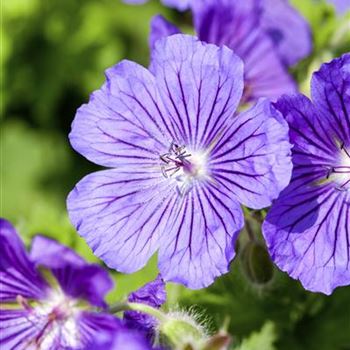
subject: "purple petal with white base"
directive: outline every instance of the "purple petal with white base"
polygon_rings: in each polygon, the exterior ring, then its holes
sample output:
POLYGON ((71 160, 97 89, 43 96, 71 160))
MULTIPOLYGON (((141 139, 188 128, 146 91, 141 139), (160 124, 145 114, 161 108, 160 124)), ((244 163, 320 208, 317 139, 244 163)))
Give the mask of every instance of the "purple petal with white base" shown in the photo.
POLYGON ((312 291, 330 294, 336 287, 350 284, 350 157, 350 135, 348 126, 350 125, 350 105, 349 101, 350 77, 349 63, 350 55, 346 54, 328 64, 324 64, 319 72, 315 73, 312 81, 313 103, 304 96, 284 97, 278 101, 277 106, 285 116, 290 125, 290 137, 294 144, 293 153, 294 170, 291 183, 282 193, 269 212, 263 226, 263 230, 272 258, 281 269, 287 272, 294 278, 299 279, 305 288, 312 291))
MULTIPOLYGON (((130 302, 144 303, 153 307, 158 308, 165 303, 166 299, 165 283, 159 274, 156 279, 148 283, 136 291, 129 295, 128 300, 130 302)), ((151 316, 144 313, 139 312, 135 311, 128 311, 124 313, 124 319, 129 327, 143 332, 148 338, 152 338, 154 336, 155 328, 157 325, 157 321, 151 316)))
POLYGON ((37 236, 33 239, 31 253, 31 260, 38 266, 43 266, 50 269, 53 274, 66 294, 73 298, 88 300, 90 304, 100 307, 106 307, 104 300, 105 296, 113 287, 113 282, 106 271, 96 264, 88 264, 70 248, 66 247, 51 239, 41 236, 37 236))
POLYGON ((192 288, 206 287, 218 276, 227 271, 234 254, 234 243, 243 225, 243 214, 239 204, 246 201, 245 193, 235 194, 253 168, 265 173, 259 175, 259 188, 268 187, 267 193, 257 193, 259 206, 270 205, 272 200, 285 185, 290 172, 289 145, 287 141, 287 125, 266 102, 246 114, 233 118, 241 97, 243 88, 243 69, 241 60, 227 48, 203 43, 190 36, 176 34, 157 41, 153 52, 152 73, 132 62, 124 62, 107 71, 107 83, 95 93, 89 103, 80 109, 73 124, 70 139, 74 148, 98 164, 112 166, 116 168, 87 175, 69 195, 67 203, 71 220, 96 254, 110 266, 124 272, 133 272, 143 267, 152 255, 159 249, 159 268, 164 279, 180 282, 192 288), (245 158, 236 166, 225 165, 227 172, 221 173, 216 163, 229 160, 229 153, 245 158), (220 156, 226 146, 231 144, 233 149, 220 156), (222 175, 229 179, 223 186, 218 175, 222 175), (272 128, 279 130, 280 136, 268 132, 272 128), (265 167, 253 159, 264 158, 265 167), (277 148, 275 142, 284 146, 277 148))
MULTIPOLYGON (((88 333, 82 333, 79 327, 82 315, 91 305, 100 306, 105 306, 103 298, 112 285, 111 281, 100 266, 88 264, 71 250, 50 239, 39 236, 35 238, 32 247, 31 255, 27 254, 23 244, 11 224, 2 218, 0 234, 3 243, 0 247, 1 263, 1 273, 0 288, 1 292, 0 327, 0 338, 2 349, 26 350, 31 349, 60 349, 83 350, 88 342, 88 333)), ((97 325, 93 331, 98 332, 97 325)))
MULTIPOLYGON (((193 0, 161 0, 163 4, 169 7, 175 8, 180 11, 184 11, 188 9, 189 8, 192 1, 193 0)), ((146 3, 149 0, 123 0, 123 2, 130 4, 135 4, 137 5, 146 3)))

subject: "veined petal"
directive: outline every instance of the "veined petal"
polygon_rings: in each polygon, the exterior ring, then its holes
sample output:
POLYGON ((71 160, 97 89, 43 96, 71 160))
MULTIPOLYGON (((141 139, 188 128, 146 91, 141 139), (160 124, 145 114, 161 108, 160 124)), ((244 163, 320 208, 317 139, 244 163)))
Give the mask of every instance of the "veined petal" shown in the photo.
MULTIPOLYGON (((107 314, 84 311, 79 311, 66 318, 58 319, 55 320, 50 312, 52 310, 44 305, 26 310, 0 310, 0 339, 1 349, 6 350, 55 350, 59 349, 80 350, 85 350, 91 346, 102 334, 122 331, 126 332, 126 328, 121 321, 111 315, 107 314)), ((110 350, 106 346, 105 350, 110 350)))
POLYGON ((238 235, 244 224, 243 214, 239 204, 223 190, 213 184, 206 186, 196 186, 183 198, 179 209, 162 237, 162 244, 159 250, 159 270, 166 280, 181 283, 190 288, 196 289, 205 287, 211 284, 216 277, 228 271, 230 263, 235 255, 234 246, 238 235))
POLYGON ((160 168, 153 172, 149 172, 139 169, 132 168, 128 171, 116 169, 98 172, 87 176, 79 182, 69 196, 67 202, 70 219, 95 253, 99 257, 111 267, 126 273, 133 272, 144 266, 148 260, 157 250, 161 236, 166 232, 165 226, 173 209, 177 198, 176 185, 162 176, 160 168))
POLYGON ((169 117, 180 133, 181 139, 176 140, 179 144, 183 144, 194 148, 199 145, 203 144, 206 133, 222 123, 235 112, 242 94, 243 86, 243 67, 242 62, 230 49, 200 42, 192 36, 178 34, 157 41, 152 57, 152 67, 164 106, 168 113, 169 117))
POLYGON ((292 277, 300 280, 307 290, 329 294, 338 286, 348 285, 350 281, 350 271, 349 267, 350 261, 350 192, 335 191, 331 186, 316 186, 312 184, 305 185, 301 187, 293 186, 289 187, 283 192, 269 212, 263 225, 263 233, 273 260, 282 270, 287 272, 292 277))
POLYGON ((104 297, 113 287, 113 282, 106 270, 96 264, 90 264, 86 262, 71 249, 62 245, 56 241, 42 236, 37 236, 32 240, 31 259, 38 266, 43 266, 49 268, 58 281, 65 294, 77 299, 83 299, 88 301, 93 305, 101 307, 105 306, 104 297))
POLYGON ((45 319, 40 317, 35 317, 29 313, 30 311, 21 309, 19 310, 6 310, 2 308, 0 310, 0 342, 2 350, 33 350, 37 349, 37 344, 35 343, 35 339, 45 327, 45 319))
POLYGON ((279 55, 287 66, 293 65, 310 54, 312 47, 312 37, 310 28, 307 22, 297 10, 291 6, 287 0, 264 0, 263 2, 262 27, 271 39, 279 55))
POLYGON ((106 71, 107 81, 100 90, 95 91, 91 96, 89 103, 79 108, 72 125, 72 130, 69 136, 73 148, 90 160, 101 165, 111 167, 134 164, 152 165, 162 151, 167 148, 170 142, 176 138, 176 134, 170 129, 168 120, 162 115, 157 100, 157 92, 154 78, 148 70, 132 62, 124 61, 106 71))
POLYGON ((6 220, 0 218, 0 235, 1 239, 0 252, 0 301, 16 301, 16 297, 19 295, 29 299, 38 299, 42 298, 46 295, 47 285, 41 276, 37 271, 33 263, 29 259, 23 243, 19 237, 14 227, 6 220))
POLYGON ((323 116, 323 118, 328 119, 332 129, 331 133, 333 137, 337 137, 342 142, 348 141, 350 144, 350 52, 338 58, 333 60, 329 63, 323 64, 318 72, 314 73, 311 84, 312 98, 316 107, 323 116))
POLYGON ((260 100, 255 107, 232 118, 220 136, 211 154, 210 167, 212 171, 214 180, 241 203, 251 208, 259 209, 269 206, 290 181, 292 169, 291 154, 291 146, 288 135, 288 125, 268 100, 260 100))
POLYGON ((284 96, 279 99, 275 106, 283 115, 289 124, 290 132, 289 131, 291 141, 294 145, 293 150, 293 163, 298 166, 304 164, 309 168, 312 166, 322 166, 332 164, 336 150, 336 140, 332 135, 335 129, 327 119, 321 118, 318 111, 307 97, 300 94, 292 96, 284 96))
POLYGON ((200 39, 220 46, 225 45, 232 49, 244 62, 244 70, 245 88, 243 98, 245 102, 255 100, 261 97, 267 97, 274 100, 283 94, 296 92, 296 85, 282 63, 281 59, 271 40, 268 35, 261 26, 262 2, 257 0, 233 1, 229 0, 206 0, 193 3, 193 7, 195 26, 200 39), (272 69, 266 69, 266 67, 275 67, 272 69))
MULTIPOLYGON (((166 295, 165 284, 163 280, 159 274, 156 279, 148 283, 136 291, 129 295, 128 300, 130 302, 144 303, 153 307, 158 308, 165 303, 166 299, 166 295)), ((124 319, 126 323, 130 328, 138 330, 144 333, 146 337, 150 339, 154 336, 155 328, 157 325, 157 321, 151 316, 147 314, 141 312, 133 311, 128 311, 124 313, 124 319)))
POLYGON ((155 46, 155 43, 160 39, 171 35, 180 33, 180 31, 177 27, 160 15, 157 15, 152 18, 151 24, 149 41, 151 50, 153 50, 155 46))

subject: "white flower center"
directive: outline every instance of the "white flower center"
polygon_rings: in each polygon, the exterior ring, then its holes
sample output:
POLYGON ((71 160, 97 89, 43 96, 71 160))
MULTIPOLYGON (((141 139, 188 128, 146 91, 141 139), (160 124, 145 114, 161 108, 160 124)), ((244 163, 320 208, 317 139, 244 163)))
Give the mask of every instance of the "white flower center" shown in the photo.
POLYGON ((172 142, 168 152, 160 156, 161 162, 161 170, 164 177, 175 179, 178 183, 178 188, 181 195, 185 194, 196 180, 204 180, 209 177, 207 166, 208 161, 207 160, 208 157, 206 152, 194 151, 186 150, 186 146, 180 146, 172 142))
POLYGON ((343 191, 350 190, 350 153, 348 148, 346 148, 344 144, 340 144, 340 149, 339 160, 336 166, 332 167, 329 171, 328 178, 336 184, 336 189, 343 191))
POLYGON ((79 329, 76 320, 77 313, 79 312, 79 308, 77 305, 77 300, 72 299, 67 296, 61 290, 53 289, 47 299, 40 302, 40 304, 31 307, 23 298, 18 298, 19 303, 23 306, 28 309, 29 313, 28 320, 36 326, 37 332, 34 339, 28 342, 30 345, 35 346, 39 349, 51 349, 54 345, 58 343, 63 346, 71 348, 77 347, 80 343, 80 338, 79 329))

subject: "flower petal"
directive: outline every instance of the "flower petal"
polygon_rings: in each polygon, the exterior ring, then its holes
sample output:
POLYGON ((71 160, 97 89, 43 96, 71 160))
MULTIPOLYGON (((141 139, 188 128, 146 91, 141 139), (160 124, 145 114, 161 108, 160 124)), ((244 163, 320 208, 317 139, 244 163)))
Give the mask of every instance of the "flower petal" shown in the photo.
POLYGON ((255 107, 232 118, 223 131, 212 152, 210 164, 214 179, 237 200, 250 208, 259 209, 269 206, 272 202, 289 183, 292 171, 291 150, 288 134, 288 125, 268 100, 260 100, 255 107))
POLYGON ((153 165, 159 154, 168 149, 170 143, 175 137, 168 125, 168 121, 162 116, 157 100, 157 93, 154 78, 148 70, 132 62, 124 61, 106 71, 107 82, 98 90, 93 93, 88 104, 82 106, 78 110, 72 125, 72 130, 69 136, 73 148, 88 159, 100 165, 111 167, 134 164, 153 165))
POLYGON ((151 24, 149 42, 150 40, 150 46, 151 50, 154 49, 155 43, 160 39, 171 35, 180 33, 180 30, 174 25, 167 20, 162 16, 161 15, 157 15, 152 18, 151 24))
MULTIPOLYGON (((142 303, 158 308, 165 303, 166 299, 166 295, 165 284, 163 280, 159 274, 156 279, 148 283, 136 291, 130 294, 128 298, 128 302, 133 302, 142 303)), ((155 329, 157 322, 153 317, 144 313, 139 312, 135 311, 128 311, 124 313, 124 319, 129 327, 140 331, 145 333, 146 337, 150 339, 154 335, 155 329)))
POLYGON ((139 350, 151 350, 152 348, 150 344, 142 334, 134 330, 128 329, 122 321, 110 315, 91 313, 86 312, 81 314, 80 323, 80 331, 86 344, 83 350, 118 350, 122 349, 139 350))
POLYGON ((225 45, 232 49, 244 62, 245 91, 244 92, 244 102, 255 100, 261 97, 268 97, 271 99, 276 99, 284 93, 292 93, 296 91, 296 85, 282 63, 278 53, 275 49, 271 40, 265 32, 260 23, 262 9, 260 0, 233 1, 229 0, 205 0, 192 3, 193 7, 195 26, 200 39, 220 46, 225 45), (266 69, 266 67, 273 67, 273 69, 266 69))
POLYGON ((194 147, 203 143, 206 133, 219 125, 235 112, 242 94, 243 84, 243 66, 241 61, 232 51, 225 47, 219 47, 201 42, 192 36, 177 34, 157 41, 152 57, 152 70, 156 76, 157 86, 168 114, 179 132, 181 139, 174 140, 179 143, 194 147))
POLYGON ((292 93, 296 91, 296 85, 282 63, 280 58, 270 39, 263 29, 260 24, 261 10, 260 1, 250 0, 226 1, 228 0, 206 0, 202 1, 194 2, 193 7, 195 24, 198 35, 200 39, 220 46, 225 44, 234 51, 244 62, 244 74, 245 82, 243 98, 245 102, 250 101, 254 101, 262 97, 267 97, 273 100, 284 94, 292 93))
POLYGON ((62 245, 56 241, 42 236, 36 236, 32 242, 31 256, 36 265, 43 266, 49 268, 57 279, 65 294, 75 298, 88 300, 93 305, 101 307, 105 306, 104 297, 113 287, 113 282, 106 270, 96 264, 88 264, 71 249, 62 245))
POLYGON ((0 239, 1 237, 0 254, 1 257, 0 262, 0 301, 16 301, 16 297, 19 295, 26 298, 33 299, 41 299, 46 295, 47 285, 35 268, 34 264, 29 259, 23 243, 11 223, 4 219, 0 219, 0 239))
POLYGON ((312 98, 320 113, 322 113, 324 117, 328 119, 333 127, 331 133, 343 142, 350 139, 350 56, 350 52, 338 58, 333 60, 329 63, 322 65, 319 71, 313 74, 311 85, 312 98))
POLYGON ((299 169, 304 168, 308 171, 311 167, 323 167, 332 163, 334 159, 334 154, 337 150, 335 140, 332 136, 332 130, 335 130, 333 125, 326 118, 321 118, 318 111, 307 97, 300 95, 284 96, 279 99, 275 106, 283 115, 289 124, 290 132, 290 141, 294 144, 293 151, 293 163, 299 169))
POLYGON ((293 65, 310 54, 312 49, 312 37, 310 28, 307 22, 295 8, 291 6, 287 0, 264 0, 263 3, 262 28, 267 32, 284 63, 288 66, 293 65))
POLYGON ((299 279, 305 288, 311 291, 320 292, 330 295, 335 287, 350 284, 350 249, 349 245, 350 239, 350 193, 336 191, 328 186, 317 186, 311 185, 302 187, 290 186, 281 195, 269 212, 263 226, 263 233, 273 260, 280 268, 294 278, 299 279))
POLYGON ((30 311, 21 309, 17 310, 13 309, 7 310, 0 308, 0 339, 1 349, 6 350, 33 350, 37 349, 35 341, 36 338, 44 328, 45 324, 45 318, 38 317, 34 318, 30 313, 30 311))
POLYGON ((159 269, 164 279, 183 284, 190 288, 196 289, 205 287, 211 284, 216 277, 228 271, 230 263, 235 256, 234 247, 237 237, 244 224, 243 214, 239 204, 223 190, 213 184, 206 186, 194 186, 188 194, 182 198, 178 210, 169 223, 169 228, 165 231, 159 253, 159 269))
POLYGON ((98 172, 87 176, 79 182, 69 196, 67 202, 70 219, 95 253, 99 257, 110 267, 126 273, 134 272, 144 266, 148 260, 158 248, 160 237, 166 232, 165 227, 177 198, 176 184, 172 185, 171 181, 163 177, 159 168, 153 173, 145 171, 141 168, 137 170, 124 171, 117 169, 98 172))

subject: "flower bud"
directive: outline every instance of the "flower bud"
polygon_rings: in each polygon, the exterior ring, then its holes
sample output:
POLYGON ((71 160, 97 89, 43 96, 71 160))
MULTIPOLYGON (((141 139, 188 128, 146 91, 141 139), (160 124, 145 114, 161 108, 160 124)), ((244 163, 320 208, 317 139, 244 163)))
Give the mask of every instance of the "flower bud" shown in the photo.
POLYGON ((250 282, 257 285, 264 285, 272 280, 274 271, 273 266, 268 253, 264 246, 260 243, 255 241, 249 241, 245 246, 242 251, 241 257, 242 267, 244 273, 250 282))
MULTIPOLYGON (((198 350, 203 348, 202 346, 207 340, 207 336, 202 326, 195 321, 192 317, 185 313, 181 312, 175 312, 167 314, 166 320, 160 322, 159 327, 159 331, 160 335, 164 337, 167 343, 172 346, 176 349, 187 350, 198 350)), ((217 350, 214 347, 213 350, 217 350)))

